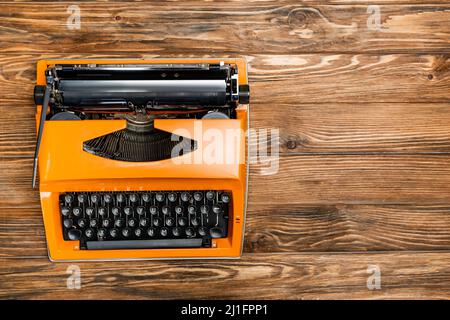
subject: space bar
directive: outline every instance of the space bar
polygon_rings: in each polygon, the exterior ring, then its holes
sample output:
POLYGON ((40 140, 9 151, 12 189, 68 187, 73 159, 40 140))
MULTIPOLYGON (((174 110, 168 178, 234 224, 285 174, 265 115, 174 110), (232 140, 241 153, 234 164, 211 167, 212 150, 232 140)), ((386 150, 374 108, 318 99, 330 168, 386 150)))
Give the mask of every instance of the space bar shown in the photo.
POLYGON ((197 238, 195 239, 168 239, 146 240, 128 240, 106 241, 86 241, 86 248, 89 250, 128 249, 140 249, 163 248, 193 248, 202 246, 202 239, 197 238))

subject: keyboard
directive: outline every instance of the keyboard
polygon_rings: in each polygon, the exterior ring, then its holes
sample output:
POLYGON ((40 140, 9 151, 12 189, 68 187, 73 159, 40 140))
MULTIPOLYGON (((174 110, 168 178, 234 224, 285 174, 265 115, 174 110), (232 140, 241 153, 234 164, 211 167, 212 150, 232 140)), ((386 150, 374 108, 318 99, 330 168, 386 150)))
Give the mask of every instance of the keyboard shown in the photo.
POLYGON ((70 192, 60 194, 59 199, 63 237, 65 241, 80 240, 80 249, 87 250, 170 248, 182 248, 211 247, 211 239, 227 237, 229 216, 231 201, 231 193, 226 191, 207 190, 197 191, 150 191, 128 192, 70 192))

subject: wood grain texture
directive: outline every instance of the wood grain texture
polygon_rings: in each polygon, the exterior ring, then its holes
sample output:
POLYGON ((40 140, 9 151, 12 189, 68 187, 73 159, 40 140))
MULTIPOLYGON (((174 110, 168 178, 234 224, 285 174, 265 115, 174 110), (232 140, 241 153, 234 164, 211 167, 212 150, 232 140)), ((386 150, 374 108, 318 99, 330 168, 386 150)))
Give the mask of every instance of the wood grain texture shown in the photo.
POLYGON ((409 5, 380 5, 381 21, 379 29, 371 27, 367 5, 321 5, 319 1, 306 3, 292 0, 273 3, 269 1, 245 2, 219 2, 212 3, 207 1, 189 2, 115 4, 86 2, 80 3, 81 13, 81 30, 67 30, 68 6, 73 3, 47 3, 44 11, 40 3, 4 3, 0 18, 0 40, 3 44, 3 52, 14 53, 26 51, 51 53, 96 52, 110 53, 117 52, 174 53, 185 54, 187 47, 192 54, 252 54, 256 53, 343 52, 410 52, 415 50, 423 52, 449 52, 449 4, 409 5))
POLYGON ((411 253, 353 254, 264 254, 247 255, 241 260, 185 261, 163 261, 99 263, 77 263, 81 272, 81 290, 67 290, 67 263, 51 263, 45 259, 0 259, 0 298, 11 298, 45 299, 58 297, 60 299, 91 299, 95 298, 112 299, 188 299, 192 298, 225 299, 301 299, 369 298, 413 298, 417 299, 432 298, 448 298, 450 291, 448 284, 450 280, 450 252, 425 253, 409 252, 411 253), (381 273, 381 290, 367 290, 368 266, 379 266, 381 273))

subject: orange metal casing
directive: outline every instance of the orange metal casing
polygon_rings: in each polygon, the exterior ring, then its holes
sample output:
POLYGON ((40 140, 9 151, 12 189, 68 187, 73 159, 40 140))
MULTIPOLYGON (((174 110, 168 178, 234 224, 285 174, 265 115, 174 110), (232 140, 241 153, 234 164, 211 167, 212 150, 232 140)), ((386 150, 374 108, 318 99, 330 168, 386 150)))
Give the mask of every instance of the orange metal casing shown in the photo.
MULTIPOLYGON (((211 139, 201 134, 210 129, 223 135, 239 133, 230 141, 226 140, 223 150, 224 155, 232 154, 235 161, 227 161, 220 163, 203 159, 202 148, 177 158, 177 161, 192 160, 186 163, 175 164, 172 159, 154 162, 127 162, 107 159, 90 154, 82 150, 82 142, 124 128, 127 124, 122 120, 46 121, 39 156, 39 177, 40 193, 49 257, 51 261, 161 259, 192 258, 238 258, 242 252, 247 190, 247 157, 246 138, 248 126, 248 105, 239 105, 237 109, 237 119, 223 120, 160 119, 155 120, 155 127, 170 132, 181 130, 183 136, 195 139, 199 144, 207 147, 211 139), (211 248, 99 250, 79 250, 77 241, 63 241, 59 202, 59 194, 63 192, 90 191, 133 191, 156 190, 215 190, 230 190, 232 198, 228 237, 220 239, 213 239, 211 248)), ((248 84, 246 60, 239 58, 235 59, 226 58, 222 59, 162 59, 140 60, 40 60, 37 65, 37 85, 45 85, 45 71, 49 66, 57 64, 85 64, 89 63, 104 64, 207 63, 217 63, 222 62, 237 65, 240 84, 248 84)), ((37 106, 36 123, 39 121, 41 106, 37 106)))

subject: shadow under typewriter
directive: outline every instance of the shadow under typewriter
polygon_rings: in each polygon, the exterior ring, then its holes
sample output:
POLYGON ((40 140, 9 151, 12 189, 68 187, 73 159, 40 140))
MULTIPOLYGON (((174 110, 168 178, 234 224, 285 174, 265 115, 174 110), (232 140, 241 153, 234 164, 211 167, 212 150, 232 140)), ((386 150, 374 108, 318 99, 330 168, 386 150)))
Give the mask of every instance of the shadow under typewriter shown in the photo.
POLYGON ((195 140, 180 136, 154 128, 152 119, 145 115, 141 114, 127 116, 127 128, 107 134, 84 142, 83 147, 84 151, 102 157, 115 160, 138 162, 156 161, 168 159, 188 153, 197 149, 197 144, 195 140))

